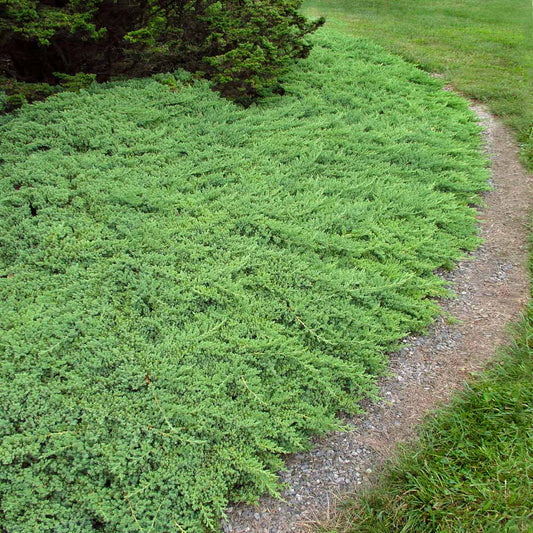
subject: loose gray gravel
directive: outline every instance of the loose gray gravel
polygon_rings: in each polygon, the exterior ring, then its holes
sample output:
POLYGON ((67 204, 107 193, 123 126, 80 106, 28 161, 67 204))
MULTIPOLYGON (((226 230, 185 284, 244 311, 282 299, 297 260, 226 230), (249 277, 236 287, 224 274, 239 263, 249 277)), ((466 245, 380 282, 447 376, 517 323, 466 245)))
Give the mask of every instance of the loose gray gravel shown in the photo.
POLYGON ((506 324, 518 317, 526 302, 529 286, 527 266, 528 248, 528 228, 533 186, 532 179, 519 164, 517 147, 512 135, 480 105, 472 105, 485 129, 486 149, 492 161, 492 190, 484 196, 486 206, 479 210, 480 233, 485 243, 458 266, 453 272, 442 274, 449 282, 458 298, 441 301, 444 314, 431 328, 427 335, 405 338, 403 349, 391 355, 389 376, 380 382, 382 402, 366 405, 366 415, 345 420, 353 428, 345 433, 335 433, 316 441, 312 451, 287 457, 286 470, 280 473, 280 480, 288 485, 280 500, 263 496, 257 506, 237 505, 230 507, 222 527, 225 533, 278 533, 310 531, 317 520, 326 518, 329 511, 341 495, 355 491, 372 477, 373 473, 394 450, 396 445, 409 439, 425 413, 449 398, 451 393, 482 368, 495 353, 495 349, 508 339, 506 324))

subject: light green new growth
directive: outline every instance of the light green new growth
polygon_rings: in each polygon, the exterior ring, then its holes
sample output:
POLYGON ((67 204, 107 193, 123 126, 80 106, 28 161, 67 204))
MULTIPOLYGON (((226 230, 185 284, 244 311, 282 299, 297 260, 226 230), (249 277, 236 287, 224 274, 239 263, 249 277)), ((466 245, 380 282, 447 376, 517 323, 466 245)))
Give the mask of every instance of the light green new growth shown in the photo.
POLYGON ((360 399, 375 393, 375 377, 385 369, 386 356, 408 332, 424 328, 438 311, 431 298, 445 293, 444 284, 434 273, 477 245, 473 205, 486 185, 486 163, 479 150, 479 128, 463 100, 441 90, 440 83, 374 45, 338 34, 321 32, 310 58, 300 63, 283 83, 287 94, 244 110, 218 97, 205 82, 188 85, 182 75, 101 85, 79 94, 64 93, 23 109, 1 126, 0 235, 0 336, 2 364, 0 395, 0 526, 7 531, 74 532, 197 531, 216 528, 229 499, 252 501, 265 491, 276 492, 280 456, 307 447, 310 435, 337 428, 336 412, 357 410, 360 399))

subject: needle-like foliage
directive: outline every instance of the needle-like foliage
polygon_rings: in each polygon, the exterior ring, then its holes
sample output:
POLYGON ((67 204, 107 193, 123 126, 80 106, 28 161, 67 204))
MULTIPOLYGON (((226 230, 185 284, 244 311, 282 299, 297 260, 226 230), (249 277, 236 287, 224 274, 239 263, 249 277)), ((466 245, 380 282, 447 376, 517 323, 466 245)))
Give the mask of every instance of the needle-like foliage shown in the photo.
POLYGON ((8 531, 105 532, 215 530, 229 500, 252 501, 265 491, 276 492, 280 456, 307 447, 310 435, 337 428, 336 412, 357 410, 360 399, 375 393, 375 377, 385 369, 386 355, 406 333, 424 328, 438 311, 431 298, 445 293, 443 283, 434 273, 477 244, 473 205, 486 185, 486 163, 479 150, 479 129, 463 99, 442 91, 439 82, 371 44, 323 31, 311 55, 283 81, 288 94, 242 109, 212 92, 206 81, 188 85, 185 74, 95 86, 81 94, 64 93, 23 109, 1 126, 0 235, 0 336, 2 368, 0 394, 0 527, 8 531))
POLYGON ((0 91, 0 112, 5 107, 12 109, 24 102, 25 98, 37 99, 64 88, 71 90, 95 76, 101 82, 118 75, 130 77, 146 75, 184 68, 199 76, 209 78, 224 95, 246 105, 268 92, 280 92, 279 79, 295 60, 307 57, 311 47, 306 37, 322 25, 323 19, 308 21, 299 11, 301 0, 84 0, 0 0, 0 91), (62 88, 50 86, 59 82, 62 88))

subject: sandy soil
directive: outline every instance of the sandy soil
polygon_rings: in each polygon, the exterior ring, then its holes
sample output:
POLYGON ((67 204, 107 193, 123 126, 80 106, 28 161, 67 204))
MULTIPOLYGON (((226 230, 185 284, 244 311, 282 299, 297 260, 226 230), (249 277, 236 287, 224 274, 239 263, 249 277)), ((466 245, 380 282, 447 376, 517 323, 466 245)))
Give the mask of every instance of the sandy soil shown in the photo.
POLYGON ((529 279, 527 267, 530 212, 533 205, 533 180, 519 163, 517 146, 512 134, 480 105, 471 106, 484 126, 486 147, 492 162, 492 184, 494 189, 485 195, 486 206, 479 210, 480 233, 484 240, 482 247, 459 264, 457 270, 445 274, 458 298, 442 301, 444 316, 454 316, 457 322, 440 318, 425 336, 411 337, 404 340, 405 348, 391 356, 390 376, 380 382, 383 402, 367 406, 367 415, 347 420, 353 429, 346 433, 336 433, 315 442, 315 448, 309 453, 292 455, 287 461, 287 470, 280 475, 281 481, 289 484, 280 501, 264 496, 257 506, 236 505, 228 509, 227 520, 222 526, 225 533, 280 533, 309 531, 316 520, 325 517, 335 501, 343 494, 356 491, 394 450, 397 444, 411 438, 425 413, 444 401, 471 376, 482 369, 500 346, 509 340, 508 323, 518 318, 526 303, 529 292, 529 279))

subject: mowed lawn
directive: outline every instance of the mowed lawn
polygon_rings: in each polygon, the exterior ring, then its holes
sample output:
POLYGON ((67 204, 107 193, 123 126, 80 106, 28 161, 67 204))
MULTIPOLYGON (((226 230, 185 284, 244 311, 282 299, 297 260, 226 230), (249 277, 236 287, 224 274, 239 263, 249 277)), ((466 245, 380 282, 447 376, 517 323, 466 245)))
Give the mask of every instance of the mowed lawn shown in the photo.
POLYGON ((533 170, 533 13, 531 3, 524 0, 305 0, 305 13, 316 16, 326 15, 329 26, 337 27, 356 37, 367 37, 424 69, 442 74, 446 83, 452 83, 456 90, 489 105, 490 109, 514 129, 522 146, 524 161, 533 170))
POLYGON ((252 501, 265 491, 276 492, 281 455, 305 448, 311 435, 337 428, 336 412, 357 410, 359 400, 375 393, 374 380, 386 367, 386 355, 406 333, 424 328, 439 310, 431 298, 446 293, 442 281, 434 273, 477 245, 474 209, 489 175, 480 148, 479 128, 463 99, 441 90, 441 83, 371 43, 330 31, 320 31, 310 58, 296 65, 283 84, 287 92, 244 110, 217 96, 205 82, 192 83, 185 73, 95 86, 79 94, 64 93, 15 112, 0 128, 0 334, 2 370, 0 392, 0 524, 5 531, 76 532, 99 531, 201 531, 216 528, 229 500, 252 501))

